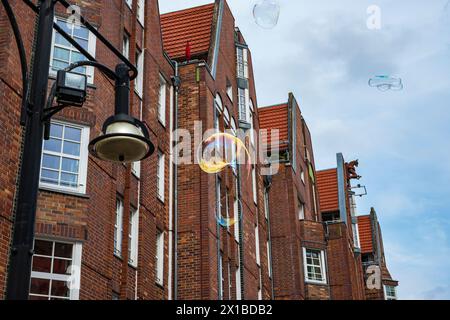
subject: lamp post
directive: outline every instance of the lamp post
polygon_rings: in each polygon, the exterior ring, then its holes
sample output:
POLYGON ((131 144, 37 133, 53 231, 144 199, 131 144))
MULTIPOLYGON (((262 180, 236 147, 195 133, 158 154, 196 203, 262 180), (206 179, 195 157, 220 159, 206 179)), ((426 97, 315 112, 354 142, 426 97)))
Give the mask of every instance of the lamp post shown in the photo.
POLYGON ((102 135, 90 142, 89 148, 92 155, 104 160, 119 162, 128 162, 139 161, 153 154, 154 146, 150 141, 148 130, 142 122, 129 116, 129 84, 137 75, 137 70, 119 51, 82 17, 81 22, 123 62, 117 65, 114 71, 99 63, 72 38, 54 23, 54 5, 58 2, 67 8, 71 5, 65 0, 39 0, 37 7, 29 0, 23 0, 38 16, 37 30, 35 32, 34 59, 32 70, 31 84, 29 82, 25 51, 15 17, 8 0, 1 0, 12 26, 18 47, 21 60, 23 83, 23 97, 21 123, 24 127, 23 147, 16 199, 12 243, 8 268, 6 299, 17 300, 27 300, 29 294, 34 241, 36 210, 43 137, 48 138, 51 117, 67 106, 81 106, 84 101, 81 84, 77 89, 70 85, 72 78, 70 71, 82 65, 98 67, 106 76, 115 81, 115 114, 104 123, 102 135), (53 28, 91 61, 76 62, 58 73, 58 77, 51 90, 48 100, 46 100, 50 63, 51 45, 53 28), (56 95, 59 106, 51 106, 56 95))

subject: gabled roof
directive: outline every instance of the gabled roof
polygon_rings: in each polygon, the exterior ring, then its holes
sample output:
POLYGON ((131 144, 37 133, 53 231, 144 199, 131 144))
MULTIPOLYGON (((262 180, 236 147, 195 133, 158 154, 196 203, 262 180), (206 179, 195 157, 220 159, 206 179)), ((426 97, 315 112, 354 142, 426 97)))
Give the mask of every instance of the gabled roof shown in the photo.
POLYGON ((286 149, 287 145, 286 141, 288 141, 288 103, 281 104, 267 107, 261 107, 258 109, 259 115, 259 121, 260 129, 264 129, 267 130, 267 141, 261 141, 265 145, 271 145, 271 130, 277 129, 279 130, 280 150, 286 149))
POLYGON ((192 57, 208 53, 210 46, 212 26, 214 13, 215 3, 209 4, 177 11, 161 15, 161 25, 163 41, 163 46, 169 57, 173 59, 180 58, 185 56, 187 42, 190 42, 191 53, 192 57))
POLYGON ((320 203, 320 207, 322 212, 331 212, 339 210, 338 185, 337 173, 337 169, 332 169, 322 170, 316 172, 317 185, 319 196, 320 203))
POLYGON ((373 252, 373 248, 372 225, 370 215, 365 215, 363 216, 358 216, 358 227, 360 242, 361 252, 364 253, 369 253, 373 252))

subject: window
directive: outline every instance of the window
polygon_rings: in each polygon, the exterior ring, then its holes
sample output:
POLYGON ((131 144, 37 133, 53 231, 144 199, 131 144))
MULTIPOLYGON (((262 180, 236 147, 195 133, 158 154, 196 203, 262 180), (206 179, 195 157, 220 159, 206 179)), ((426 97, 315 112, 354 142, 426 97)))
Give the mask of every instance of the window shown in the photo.
POLYGON ((138 178, 140 178, 141 164, 141 162, 139 161, 135 162, 133 162, 131 166, 132 173, 138 178))
POLYGON ((156 249, 156 283, 162 286, 163 285, 164 265, 164 233, 157 230, 156 249))
POLYGON ((262 300, 262 275, 261 268, 259 265, 258 270, 259 279, 258 286, 258 300, 262 300))
POLYGON ((241 279, 240 268, 238 265, 235 272, 236 286, 236 300, 241 300, 241 279))
POLYGON ((397 287, 393 286, 384 285, 384 288, 385 300, 397 300, 396 289, 396 288, 397 287))
POLYGON ((165 158, 164 154, 160 151, 158 151, 157 160, 157 177, 156 181, 157 185, 157 196, 160 200, 164 202, 164 182, 165 175, 164 177, 165 165, 165 158))
POLYGON ((249 100, 249 107, 248 112, 250 127, 250 139, 251 145, 254 149, 255 145, 255 138, 254 123, 253 104, 252 100, 249 100))
POLYGON ((269 217, 269 194, 266 188, 264 188, 264 202, 265 218, 268 219, 269 217))
POLYGON ((257 180, 256 173, 256 169, 253 165, 252 172, 252 181, 253 199, 254 203, 257 204, 257 180))
POLYGON ((128 252, 129 262, 132 266, 136 267, 137 265, 138 251, 138 225, 139 221, 138 212, 135 208, 130 210, 129 233, 128 252))
POLYGON ((137 3, 137 19, 142 26, 144 27, 145 21, 145 0, 138 0, 137 3))
POLYGON ((324 251, 320 250, 316 250, 303 248, 304 259, 305 279, 308 282, 326 284, 325 260, 324 255, 324 251))
MULTIPOLYGON (((226 217, 227 221, 231 221, 228 219, 230 219, 229 208, 229 190, 230 189, 226 188, 225 201, 225 207, 226 217)), ((229 223, 227 223, 227 231, 229 231, 229 223)))
POLYGON ((266 242, 267 257, 268 261, 268 274, 271 279, 272 276, 272 265, 271 248, 271 243, 268 239, 266 242))
POLYGON ((144 57, 143 53, 139 50, 137 48, 136 53, 136 65, 138 72, 137 79, 136 77, 135 84, 135 90, 140 98, 141 96, 142 98, 143 90, 143 83, 144 63, 144 57))
POLYGON ((221 206, 222 208, 221 199, 221 179, 218 177, 216 177, 216 214, 218 219, 221 219, 222 217, 222 213, 221 206))
MULTIPOLYGON (((52 39, 51 62, 50 75, 55 76, 58 70, 66 68, 72 63, 87 60, 87 58, 83 55, 64 38, 58 32, 54 31, 52 39)), ((57 18, 56 21, 57 25, 63 29, 67 33, 80 45, 92 55, 95 57, 95 51, 96 39, 94 35, 85 27, 83 25, 77 26, 73 23, 61 18, 57 18)), ((88 79, 88 83, 92 84, 94 76, 94 68, 85 66, 74 69, 74 71, 86 75, 88 79)))
POLYGON ((43 142, 43 150, 40 177, 40 186, 63 191, 82 193, 86 193, 86 181, 88 158, 89 128, 82 126, 67 123, 52 121, 50 129, 50 139, 43 142))
POLYGON ((303 202, 299 199, 298 200, 298 219, 300 220, 304 220, 305 218, 305 207, 303 202))
POLYGON ((301 169, 301 180, 303 183, 304 185, 305 183, 305 175, 303 169, 301 169))
POLYGON ((80 243, 70 243, 36 239, 34 245, 34 253, 32 261, 31 283, 30 290, 30 300, 78 300, 79 296, 82 246, 80 243))
POLYGON ((358 224, 352 224, 353 232, 354 247, 356 248, 360 248, 359 233, 358 228, 358 224))
POLYGON ((248 57, 247 59, 248 54, 247 49, 239 47, 237 49, 237 74, 238 78, 242 78, 244 79, 248 78, 248 57))
POLYGON ((259 229, 258 225, 256 225, 255 230, 255 250, 256 262, 259 267, 260 265, 260 252, 259 235, 259 229))
POLYGON ((128 59, 129 59, 130 41, 128 34, 124 33, 123 41, 122 54, 128 59))
POLYGON ((234 224, 234 228, 235 240, 239 243, 240 240, 239 235, 239 208, 238 199, 235 198, 234 203, 234 216, 236 223, 234 224))
POLYGON ((114 253, 115 255, 120 257, 121 255, 122 233, 123 235, 123 204, 122 200, 118 199, 116 201, 116 216, 114 230, 114 253))
POLYGON ((163 126, 165 126, 166 108, 166 81, 162 75, 160 75, 159 95, 158 98, 158 119, 163 126))
POLYGON ((243 121, 247 121, 247 117, 246 100, 245 89, 241 88, 238 88, 238 96, 239 114, 239 120, 243 121))
POLYGON ((224 284, 223 265, 223 257, 222 253, 219 253, 218 265, 218 269, 219 291, 219 300, 222 300, 224 296, 224 284))
POLYGON ((227 96, 228 96, 231 101, 233 101, 233 88, 231 84, 232 83, 228 83, 226 89, 227 96))
POLYGON ((132 0, 125 0, 126 2, 126 3, 131 10, 132 7, 132 0))

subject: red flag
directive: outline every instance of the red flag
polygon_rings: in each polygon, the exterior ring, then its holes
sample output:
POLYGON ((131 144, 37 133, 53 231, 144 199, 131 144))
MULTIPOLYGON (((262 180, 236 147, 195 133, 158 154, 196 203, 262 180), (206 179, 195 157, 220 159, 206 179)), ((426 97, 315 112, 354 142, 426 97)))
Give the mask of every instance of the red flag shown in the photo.
POLYGON ((188 62, 191 58, 191 46, 189 40, 186 45, 185 51, 185 55, 188 62))

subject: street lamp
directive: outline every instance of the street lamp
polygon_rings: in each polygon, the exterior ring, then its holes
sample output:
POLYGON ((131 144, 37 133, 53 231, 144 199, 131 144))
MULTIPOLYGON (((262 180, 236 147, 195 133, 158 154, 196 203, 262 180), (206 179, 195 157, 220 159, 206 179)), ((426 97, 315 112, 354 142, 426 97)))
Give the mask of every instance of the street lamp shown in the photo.
POLYGON ((104 122, 102 135, 90 142, 89 149, 92 155, 103 160, 118 162, 130 162, 139 161, 148 157, 153 153, 154 147, 149 138, 149 131, 143 123, 129 115, 129 107, 130 81, 137 77, 137 68, 126 58, 95 28, 80 15, 80 22, 123 62, 118 64, 114 71, 99 63, 76 41, 54 22, 54 9, 57 2, 67 8, 71 5, 65 0, 39 0, 37 7, 31 0, 21 0, 38 15, 37 26, 34 37, 32 75, 28 74, 26 53, 16 18, 8 0, 0 0, 11 24, 19 53, 23 82, 22 109, 20 122, 24 127, 23 149, 17 187, 12 242, 8 267, 6 299, 27 300, 29 294, 34 241, 36 211, 39 183, 40 163, 42 155, 42 141, 49 138, 51 117, 68 106, 82 106, 86 98, 86 78, 70 71, 80 66, 92 66, 98 68, 109 78, 115 81, 115 114, 104 122), (57 74, 57 78, 51 89, 48 99, 46 101, 53 28, 90 61, 75 62, 57 74), (53 102, 56 97, 57 105, 53 107, 53 102))

